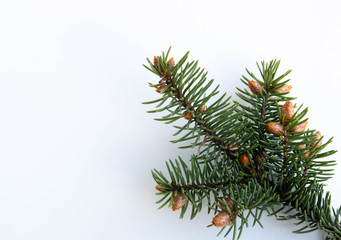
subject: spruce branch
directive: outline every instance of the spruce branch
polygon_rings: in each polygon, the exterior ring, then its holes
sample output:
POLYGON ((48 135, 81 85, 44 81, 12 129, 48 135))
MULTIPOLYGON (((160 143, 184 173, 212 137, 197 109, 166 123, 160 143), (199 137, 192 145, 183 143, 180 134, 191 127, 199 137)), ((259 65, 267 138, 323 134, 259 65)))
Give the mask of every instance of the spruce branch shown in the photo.
POLYGON ((161 198, 157 203, 163 207, 168 204, 173 210, 180 210, 180 218, 183 218, 189 206, 193 207, 189 218, 194 218, 206 204, 209 215, 212 210, 215 215, 210 226, 222 227, 218 235, 224 233, 225 237, 232 233, 232 239, 239 239, 244 228, 249 226, 249 217, 254 219, 253 225, 258 224, 262 227, 261 218, 264 211, 280 220, 297 219, 297 225, 305 224, 294 233, 304 233, 320 229, 326 233, 326 239, 341 239, 341 208, 335 209, 331 206, 331 196, 323 190, 323 182, 331 178, 335 160, 324 160, 334 154, 336 150, 322 151, 332 142, 332 138, 326 142, 320 131, 308 128, 307 108, 291 103, 295 98, 288 96, 292 88, 287 77, 292 70, 276 77, 280 63, 276 58, 268 63, 263 61, 257 65, 260 77, 246 69, 248 77, 242 75, 241 81, 246 85, 244 89, 238 88, 236 94, 243 102, 230 102, 230 98, 223 94, 219 96, 218 86, 213 87, 214 80, 207 80, 208 73, 198 66, 198 61, 187 62, 188 53, 177 62, 173 58, 169 58, 170 48, 168 52, 154 57, 153 62, 147 59, 149 65, 143 65, 161 79, 156 84, 149 83, 161 97, 145 103, 157 105, 150 113, 165 112, 165 116, 155 119, 170 124, 183 121, 184 125, 174 126, 177 131, 173 136, 179 137, 172 143, 184 143, 189 141, 190 145, 180 146, 180 148, 197 148, 197 153, 193 154, 188 164, 180 158, 166 162, 167 176, 155 169, 151 172, 157 184, 156 189, 161 198))
MULTIPOLYGON (((223 137, 227 132, 231 135, 234 133, 229 131, 230 128, 226 127, 228 123, 234 124, 233 119, 239 118, 237 114, 231 117, 231 120, 227 123, 220 121, 234 113, 235 106, 230 106, 229 102, 230 98, 226 98, 224 94, 208 107, 205 105, 211 98, 219 93, 217 85, 211 93, 207 93, 208 88, 212 85, 213 81, 212 79, 205 85, 207 72, 197 66, 199 61, 188 63, 183 67, 184 63, 188 56, 188 52, 177 64, 165 58, 164 55, 158 57, 154 57, 154 63, 147 59, 150 65, 145 67, 160 77, 159 85, 150 84, 151 87, 155 87, 157 91, 164 95, 161 104, 155 107, 159 108, 168 99, 172 100, 166 107, 148 112, 159 112, 167 110, 171 113, 163 118, 155 120, 167 121, 165 123, 171 123, 183 117, 188 120, 188 124, 181 127, 175 127, 179 129, 174 135, 178 135, 185 130, 190 131, 183 137, 173 141, 175 143, 191 139, 196 139, 192 147, 202 144, 199 140, 202 135, 212 142, 215 146, 228 155, 232 151, 237 149, 237 145, 231 145, 229 141, 223 137), (189 128, 189 123, 194 123, 194 127, 189 128), (170 109, 176 107, 175 111, 170 109), (180 73, 177 72, 181 69, 180 73)), ((154 101, 145 103, 156 103, 154 101)))

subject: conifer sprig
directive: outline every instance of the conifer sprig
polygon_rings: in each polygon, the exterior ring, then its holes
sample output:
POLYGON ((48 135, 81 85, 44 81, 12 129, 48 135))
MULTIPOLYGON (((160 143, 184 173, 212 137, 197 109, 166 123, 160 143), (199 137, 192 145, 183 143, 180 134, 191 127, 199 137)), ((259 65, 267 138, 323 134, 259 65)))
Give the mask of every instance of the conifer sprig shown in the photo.
POLYGON ((158 91, 163 96, 155 101, 145 102, 146 104, 159 102, 155 110, 149 111, 150 113, 167 111, 170 113, 155 120, 164 121, 169 124, 184 118, 189 121, 182 126, 174 126, 178 129, 174 136, 177 136, 184 132, 188 131, 176 140, 171 141, 174 143, 183 142, 189 140, 194 140, 190 146, 182 146, 183 148, 188 147, 194 147, 200 145, 204 136, 213 143, 213 146, 228 154, 232 151, 237 149, 237 146, 232 144, 238 137, 234 132, 236 127, 242 127, 242 124, 236 125, 236 120, 240 115, 235 112, 236 105, 232 105, 229 101, 231 99, 224 94, 209 105, 206 104, 219 93, 217 85, 213 90, 209 90, 213 83, 213 79, 207 82, 207 72, 198 66, 198 61, 194 61, 185 63, 188 57, 188 52, 176 65, 173 61, 166 59, 169 53, 169 49, 165 56, 164 52, 161 56, 155 57, 153 64, 148 58, 149 66, 143 65, 148 69, 161 78, 158 84, 149 84, 158 91))
POLYGON ((169 58, 170 48, 168 52, 154 57, 153 62, 147 59, 149 65, 145 67, 160 78, 159 82, 150 85, 160 94, 159 98, 144 104, 156 104, 155 109, 149 112, 154 113, 158 112, 166 114, 156 120, 169 124, 184 123, 176 126, 173 143, 188 143, 179 148, 197 148, 197 154, 193 154, 188 164, 180 158, 166 162, 167 176, 154 168, 152 175, 157 184, 156 189, 161 198, 157 203, 161 204, 160 208, 168 205, 174 210, 180 210, 180 218, 183 218, 188 208, 192 207, 190 218, 194 218, 206 204, 209 215, 212 210, 216 215, 209 226, 222 227, 218 235, 223 233, 225 237, 231 233, 233 239, 239 239, 244 228, 249 226, 249 217, 261 226, 261 217, 264 211, 280 220, 294 219, 298 220, 297 225, 305 224, 294 233, 303 233, 320 229, 326 232, 326 239, 341 239, 340 208, 334 209, 331 205, 331 195, 323 192, 323 182, 331 178, 335 160, 323 159, 331 156, 336 150, 324 151, 333 139, 326 141, 320 132, 308 127, 307 109, 292 103, 295 98, 288 96, 292 88, 287 77, 292 70, 276 77, 281 62, 275 59, 266 64, 263 60, 258 66, 260 78, 247 69, 248 77, 242 76, 241 80, 245 85, 245 89, 237 88, 236 95, 242 100, 232 102, 225 94, 219 95, 218 86, 214 86, 214 80, 207 80, 208 73, 198 66, 198 61, 187 62, 188 53, 177 62, 173 58, 169 58))

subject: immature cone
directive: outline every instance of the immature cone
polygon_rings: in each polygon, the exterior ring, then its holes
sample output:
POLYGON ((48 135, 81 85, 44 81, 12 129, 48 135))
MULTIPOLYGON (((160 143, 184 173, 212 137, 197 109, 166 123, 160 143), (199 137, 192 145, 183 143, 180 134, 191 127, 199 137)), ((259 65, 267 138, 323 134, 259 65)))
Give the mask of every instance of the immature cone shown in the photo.
POLYGON ((228 211, 223 211, 221 212, 220 212, 213 218, 212 223, 214 226, 219 227, 224 227, 230 225, 232 223, 233 217, 228 211))
POLYGON ((276 136, 282 136, 284 133, 284 126, 280 123, 274 122, 270 122, 266 124, 268 132, 269 132, 275 135, 276 136))
POLYGON ((262 87, 262 85, 257 82, 253 80, 249 80, 248 83, 249 89, 250 87, 251 92, 257 95, 259 95, 261 91, 262 87))
POLYGON ((159 93, 161 93, 161 91, 166 87, 164 86, 159 86, 155 91, 159 93))
POLYGON ((154 56, 154 60, 153 64, 156 69, 158 66, 158 57, 156 56, 154 56))
POLYGON ((187 199, 180 193, 176 193, 178 194, 173 198, 172 206, 172 210, 175 211, 181 208, 187 203, 187 199))
POLYGON ((281 113, 281 118, 284 118, 284 123, 287 124, 293 116, 294 114, 295 113, 293 104, 289 101, 288 101, 282 106, 281 113))
MULTIPOLYGON (((228 198, 218 197, 218 199, 222 200, 224 199, 227 204, 227 206, 231 209, 229 210, 234 211, 234 203, 232 199, 228 198)), ((223 208, 225 211, 226 209, 226 208, 224 204, 219 201, 218 202, 222 209, 223 208)))
POLYGON ((306 149, 305 152, 304 150, 305 154, 301 155, 305 158, 307 157, 311 154, 307 153, 306 152, 308 152, 308 148, 307 150, 306 147, 306 145, 299 145, 300 150, 301 149, 306 149))
POLYGON ((280 88, 274 91, 277 93, 282 94, 280 93, 285 93, 289 92, 292 88, 292 86, 287 84, 286 84, 280 88))
POLYGON ((305 122, 297 126, 292 129, 292 132, 301 132, 305 130, 308 123, 306 120, 305 122))
POLYGON ((317 137, 313 139, 315 139, 315 142, 311 143, 311 147, 314 148, 316 145, 316 148, 319 148, 322 144, 322 139, 317 145, 317 143, 320 139, 322 136, 320 131, 318 131, 315 133, 317 137))
POLYGON ((162 192, 164 191, 159 188, 161 187, 165 187, 165 185, 163 184, 158 184, 155 188, 157 191, 162 192))
POLYGON ((244 154, 243 154, 239 156, 239 162, 241 166, 243 166, 250 165, 250 161, 248 155, 244 154))
POLYGON ((167 65, 168 67, 171 63, 173 67, 175 65, 174 58, 173 57, 169 59, 167 63, 167 65))
POLYGON ((192 114, 190 112, 186 112, 184 115, 184 117, 186 120, 190 120, 192 118, 192 114))
POLYGON ((205 111, 206 107, 205 105, 202 105, 198 110, 200 113, 204 111, 205 111))

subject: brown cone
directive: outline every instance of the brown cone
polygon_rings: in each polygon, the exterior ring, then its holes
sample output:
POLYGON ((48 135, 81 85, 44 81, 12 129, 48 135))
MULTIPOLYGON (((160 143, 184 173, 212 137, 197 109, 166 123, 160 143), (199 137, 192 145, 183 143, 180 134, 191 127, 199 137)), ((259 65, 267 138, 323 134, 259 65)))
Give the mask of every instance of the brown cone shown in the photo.
POLYGON ((307 150, 306 147, 306 145, 299 145, 299 148, 302 149, 306 149, 304 152, 304 153, 306 153, 301 156, 305 158, 307 157, 311 154, 307 153, 308 152, 308 148, 307 150))
MULTIPOLYGON (((232 211, 234 211, 234 203, 232 199, 228 198, 218 197, 218 199, 222 200, 224 199, 227 205, 230 209, 232 211)), ((226 209, 225 205, 218 200, 218 202, 222 209, 226 210, 226 209)))
POLYGON ((162 85, 163 86, 159 86, 155 91, 159 93, 161 93, 161 91, 166 87, 162 85))
POLYGON ((184 117, 186 120, 190 120, 192 118, 192 114, 190 112, 186 112, 184 115, 184 117))
POLYGON ((322 144, 322 139, 317 145, 317 143, 322 136, 320 131, 317 131, 316 134, 317 137, 313 139, 315 139, 315 142, 311 143, 311 147, 314 148, 316 145, 316 148, 319 148, 322 144))
POLYGON ((205 105, 202 105, 198 110, 200 113, 205 111, 206 107, 205 105))
POLYGON ((239 162, 241 166, 243 166, 250 165, 250 161, 248 155, 244 154, 243 154, 239 156, 239 162))
POLYGON ((301 124, 297 126, 292 129, 292 132, 301 132, 305 130, 308 123, 306 120, 305 122, 304 122, 301 124))
POLYGON ((230 213, 226 211, 221 211, 223 212, 220 212, 213 218, 212 223, 214 226, 219 227, 224 227, 230 225, 232 223, 233 217, 230 213))
POLYGON ((175 211, 181 208, 187 203, 187 199, 180 193, 176 193, 178 194, 173 198, 172 206, 172 210, 175 211))
POLYGON ((282 136, 284 133, 284 126, 280 123, 274 122, 270 122, 266 124, 268 132, 269 132, 275 135, 276 136, 282 136))
POLYGON ((158 57, 156 56, 154 56, 154 62, 153 63, 155 68, 158 68, 158 57))
POLYGON ((282 106, 281 113, 281 118, 283 119, 284 116, 284 123, 286 124, 290 121, 294 114, 295 113, 293 104, 289 101, 288 101, 282 106))
POLYGON ((288 84, 283 85, 281 88, 280 88, 275 91, 277 93, 281 93, 279 94, 284 93, 285 93, 289 92, 292 88, 292 86, 288 84))
POLYGON ((248 86, 249 86, 251 92, 257 95, 259 95, 261 91, 262 87, 262 85, 257 82, 253 80, 249 80, 248 82, 248 86))
POLYGON ((167 63, 167 65, 168 67, 171 63, 173 67, 175 64, 174 58, 173 57, 169 59, 167 63))

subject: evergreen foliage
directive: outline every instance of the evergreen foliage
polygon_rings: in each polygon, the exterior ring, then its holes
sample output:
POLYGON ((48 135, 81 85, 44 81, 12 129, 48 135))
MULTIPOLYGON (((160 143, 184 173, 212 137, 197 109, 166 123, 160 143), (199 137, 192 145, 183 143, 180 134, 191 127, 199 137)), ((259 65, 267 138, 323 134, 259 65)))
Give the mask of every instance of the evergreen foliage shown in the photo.
POLYGON ((306 129, 308 109, 301 106, 293 106, 291 102, 295 98, 288 96, 291 88, 288 77, 291 70, 278 76, 277 72, 280 62, 276 59, 269 62, 257 64, 261 76, 255 75, 246 68, 247 76, 242 76, 241 80, 245 85, 244 89, 237 88, 237 95, 242 101, 233 101, 225 94, 219 95, 219 86, 214 86, 214 80, 207 80, 207 72, 198 66, 198 61, 187 62, 188 53, 176 63, 173 58, 169 58, 170 48, 167 53, 156 57, 151 61, 147 59, 149 64, 144 66, 160 78, 159 82, 149 85, 159 93, 159 98, 143 104, 154 104, 156 108, 149 113, 163 112, 163 116, 154 120, 174 124, 175 130, 173 143, 181 144, 180 148, 188 148, 195 149, 191 159, 184 161, 181 157, 166 162, 167 176, 155 169, 151 172, 157 184, 156 189, 161 198, 157 203, 162 207, 169 205, 174 210, 180 209, 180 219, 188 212, 192 220, 206 205, 209 214, 212 210, 216 215, 210 226, 222 227, 218 235, 232 235, 232 239, 239 239, 244 228, 250 225, 261 224, 261 217, 264 212, 281 220, 296 219, 299 229, 294 233, 304 233, 320 229, 326 233, 326 239, 341 239, 341 227, 340 222, 341 208, 335 209, 331 206, 331 195, 323 191, 324 182, 330 178, 336 161, 324 159, 337 151, 324 151, 333 139, 325 140, 319 132, 313 129, 306 129))

